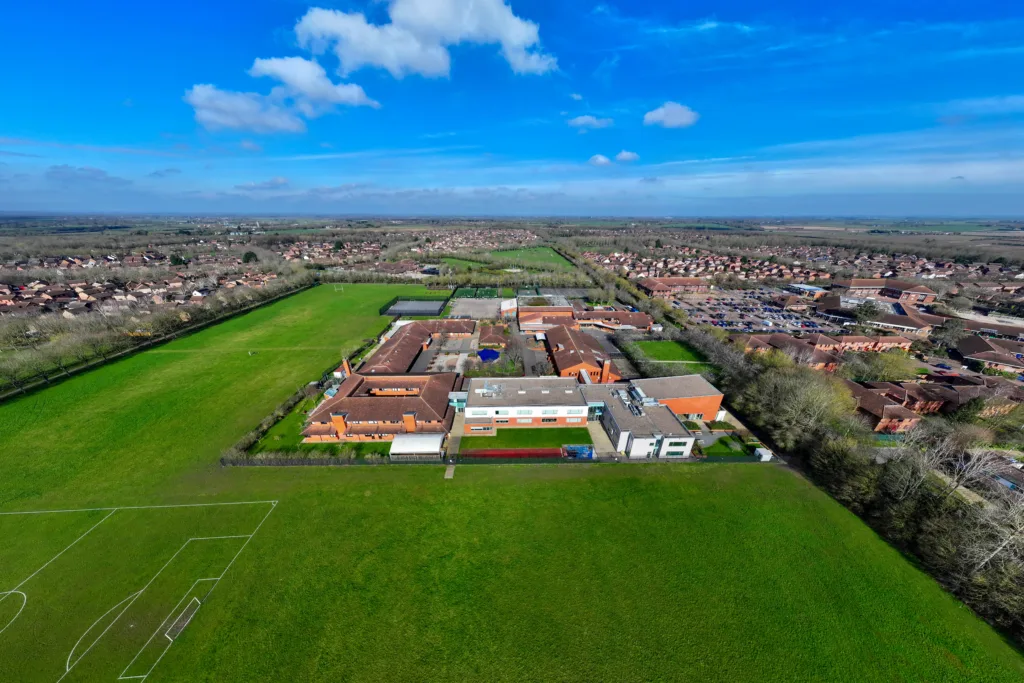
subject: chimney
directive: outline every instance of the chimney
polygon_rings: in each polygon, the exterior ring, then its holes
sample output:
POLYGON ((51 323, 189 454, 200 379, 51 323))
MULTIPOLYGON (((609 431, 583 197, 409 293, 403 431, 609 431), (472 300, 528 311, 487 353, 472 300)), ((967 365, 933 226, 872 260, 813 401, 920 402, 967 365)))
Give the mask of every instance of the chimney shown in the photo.
POLYGON ((605 359, 602 364, 602 365, 599 383, 604 384, 609 383, 609 378, 611 366, 611 359, 605 359))
POLYGON ((346 358, 343 362, 343 367, 346 377, 348 377, 352 375, 351 367, 348 359, 346 358))
POLYGON ((331 417, 335 427, 337 430, 339 435, 344 435, 347 431, 347 413, 341 413, 339 414, 333 414, 331 417))
POLYGON ((403 414, 403 423, 406 433, 415 433, 416 429, 415 412, 408 412, 403 414))

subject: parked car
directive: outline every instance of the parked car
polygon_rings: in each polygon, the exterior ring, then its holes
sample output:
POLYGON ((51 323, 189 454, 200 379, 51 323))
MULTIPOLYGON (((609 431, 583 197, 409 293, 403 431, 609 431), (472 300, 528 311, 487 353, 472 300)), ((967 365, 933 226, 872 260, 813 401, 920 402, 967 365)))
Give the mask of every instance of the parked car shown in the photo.
POLYGON ((951 371, 953 368, 949 365, 945 363, 940 363, 935 365, 937 366, 935 367, 942 368, 940 369, 951 371))

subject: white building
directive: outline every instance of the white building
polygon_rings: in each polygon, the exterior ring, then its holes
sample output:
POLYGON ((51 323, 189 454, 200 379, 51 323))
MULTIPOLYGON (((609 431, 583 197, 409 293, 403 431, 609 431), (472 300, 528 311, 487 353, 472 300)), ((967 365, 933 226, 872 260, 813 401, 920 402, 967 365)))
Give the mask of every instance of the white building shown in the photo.
POLYGON ((472 378, 465 393, 465 433, 477 435, 494 434, 496 429, 507 428, 560 427, 587 427, 587 404, 579 390, 579 386, 575 378, 541 377, 537 378, 472 378))
POLYGON ((630 392, 628 385, 585 385, 580 387, 591 412, 600 415, 600 422, 617 452, 621 453, 632 459, 671 458, 683 458, 690 457, 696 438, 683 425, 672 411, 655 400, 646 398, 636 392, 630 392))

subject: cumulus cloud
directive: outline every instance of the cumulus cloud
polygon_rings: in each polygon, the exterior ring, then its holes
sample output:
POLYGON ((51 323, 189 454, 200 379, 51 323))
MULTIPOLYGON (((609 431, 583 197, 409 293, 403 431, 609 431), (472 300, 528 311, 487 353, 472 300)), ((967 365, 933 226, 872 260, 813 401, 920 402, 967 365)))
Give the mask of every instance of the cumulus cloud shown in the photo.
POLYGON ((251 131, 257 133, 302 132, 306 130, 305 119, 318 117, 334 110, 337 105, 380 107, 379 103, 369 98, 358 84, 333 83, 319 63, 299 57, 257 59, 248 72, 252 77, 269 77, 281 82, 267 95, 251 92, 224 91, 211 84, 197 84, 186 92, 184 100, 194 108, 196 121, 210 130, 230 129, 251 131))
POLYGON ((597 118, 591 115, 582 115, 571 119, 567 122, 569 126, 584 129, 596 129, 610 127, 614 121, 610 118, 597 118))
POLYGON ((132 184, 131 180, 110 175, 104 170, 92 167, 73 167, 67 164, 51 166, 45 171, 44 178, 48 181, 63 187, 82 186, 88 186, 92 188, 109 187, 122 187, 132 184))
POLYGON ((288 132, 297 133, 306 131, 305 122, 294 112, 257 93, 224 91, 211 84, 197 84, 186 92, 184 100, 194 108, 196 121, 209 130, 233 129, 264 133, 288 132))
POLYGON ((570 96, 573 100, 580 101, 583 99, 583 95, 576 93, 571 93, 570 96))
POLYGON ((589 159, 589 163, 594 166, 598 167, 602 167, 611 165, 612 161, 607 157, 603 155, 599 154, 595 154, 589 159))
POLYGON ((246 151, 255 152, 259 152, 263 151, 263 147, 259 144, 251 140, 245 139, 239 143, 240 148, 246 151))
POLYGON ((682 128, 694 125, 699 118, 699 114, 687 106, 672 101, 668 101, 661 106, 645 114, 644 119, 644 125, 659 125, 666 128, 682 128))
POLYGON ((536 23, 518 18, 502 0, 391 0, 388 9, 390 24, 371 24, 363 13, 313 8, 297 23, 295 31, 300 44, 317 52, 332 48, 340 62, 340 73, 344 75, 365 67, 382 67, 398 79, 411 73, 430 77, 447 76, 450 72, 451 57, 448 48, 459 43, 498 44, 502 55, 516 74, 542 74, 557 68, 556 58, 539 51, 539 29, 536 23))
POLYGON ((289 186, 289 179, 282 177, 276 177, 266 181, 255 183, 248 183, 235 186, 235 189, 245 191, 255 191, 257 192, 283 189, 289 186))
POLYGON ((638 154, 632 151, 622 150, 615 157, 616 161, 623 162, 634 162, 639 160, 640 158, 638 154))
POLYGON ((147 174, 147 177, 151 178, 160 179, 180 174, 182 171, 177 168, 166 168, 164 169, 160 169, 147 174))
POLYGON ((379 103, 367 97, 361 86, 349 83, 336 84, 329 79, 323 67, 316 62, 299 57, 287 57, 283 58, 256 59, 248 74, 254 77, 270 77, 280 81, 283 85, 275 87, 270 96, 276 98, 293 98, 296 106, 306 117, 315 117, 330 110, 333 105, 363 106, 380 107, 379 103))

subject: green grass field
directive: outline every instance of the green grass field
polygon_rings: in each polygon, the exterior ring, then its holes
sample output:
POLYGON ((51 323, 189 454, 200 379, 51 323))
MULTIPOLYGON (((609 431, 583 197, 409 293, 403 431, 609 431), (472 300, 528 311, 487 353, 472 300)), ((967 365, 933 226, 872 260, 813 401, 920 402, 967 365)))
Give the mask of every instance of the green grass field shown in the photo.
POLYGON ((488 252, 491 256, 504 260, 513 260, 520 263, 523 267, 567 272, 574 270, 575 266, 549 247, 531 247, 519 249, 488 252))
POLYGON ((592 440, 586 428, 513 428, 511 429, 498 429, 494 436, 472 436, 462 437, 460 444, 461 451, 472 449, 554 448, 559 448, 565 444, 576 445, 592 444, 592 440))
POLYGON ((388 323, 376 310, 398 290, 392 285, 347 285, 343 294, 321 287, 0 407, 0 513, 0 525, 0 679, 23 682, 140 680, 153 681, 693 680, 708 681, 1020 681, 1024 659, 989 628, 841 506, 784 467, 749 465, 654 465, 460 466, 451 482, 432 466, 359 466, 332 468, 220 468, 217 456, 295 390, 388 323))
POLYGON ((664 340, 666 341, 641 341, 636 344, 647 358, 653 360, 664 361, 702 362, 706 360, 697 352, 682 342, 664 340))

